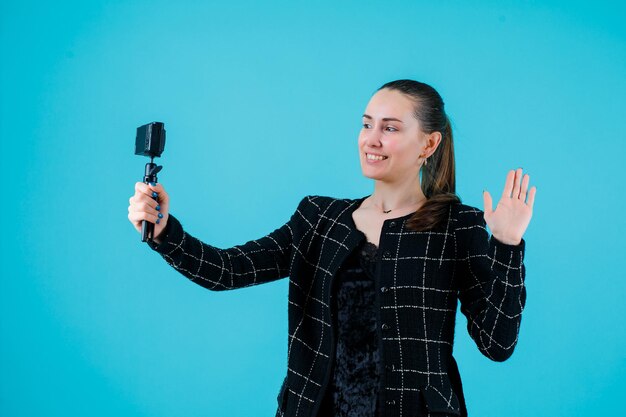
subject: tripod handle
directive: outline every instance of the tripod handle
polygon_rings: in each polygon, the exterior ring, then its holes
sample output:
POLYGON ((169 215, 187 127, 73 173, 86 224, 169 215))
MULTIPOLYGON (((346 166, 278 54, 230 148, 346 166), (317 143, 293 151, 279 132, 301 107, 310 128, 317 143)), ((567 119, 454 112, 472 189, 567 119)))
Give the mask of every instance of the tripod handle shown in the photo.
MULTIPOLYGON (((162 166, 158 166, 151 162, 146 164, 144 177, 143 182, 147 184, 150 183, 157 183, 157 174, 162 168, 162 166)), ((141 241, 144 242, 148 241, 152 241, 154 236, 154 223, 142 219, 142 234, 141 241)), ((151 197, 156 201, 158 202, 158 197, 151 197)))

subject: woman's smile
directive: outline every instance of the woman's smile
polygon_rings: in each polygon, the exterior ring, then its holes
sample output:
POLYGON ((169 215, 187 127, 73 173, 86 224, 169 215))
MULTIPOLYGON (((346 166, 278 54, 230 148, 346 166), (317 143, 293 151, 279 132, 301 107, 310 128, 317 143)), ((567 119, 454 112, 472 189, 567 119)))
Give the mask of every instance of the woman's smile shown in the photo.
POLYGON ((389 158, 386 156, 375 154, 366 153, 366 161, 371 164, 377 164, 389 158))

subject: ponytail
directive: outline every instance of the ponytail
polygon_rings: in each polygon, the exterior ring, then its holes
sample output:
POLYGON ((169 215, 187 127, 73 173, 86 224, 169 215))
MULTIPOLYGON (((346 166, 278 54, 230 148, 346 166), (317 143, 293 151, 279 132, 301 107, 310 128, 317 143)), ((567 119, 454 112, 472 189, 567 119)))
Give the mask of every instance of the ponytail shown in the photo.
POLYGON ((421 186, 427 200, 407 222, 407 228, 414 231, 426 231, 434 228, 447 218, 449 205, 461 201, 455 191, 455 164, 453 138, 450 120, 446 117, 445 126, 442 133, 442 139, 436 150, 429 159, 428 165, 423 165, 421 171, 421 186))

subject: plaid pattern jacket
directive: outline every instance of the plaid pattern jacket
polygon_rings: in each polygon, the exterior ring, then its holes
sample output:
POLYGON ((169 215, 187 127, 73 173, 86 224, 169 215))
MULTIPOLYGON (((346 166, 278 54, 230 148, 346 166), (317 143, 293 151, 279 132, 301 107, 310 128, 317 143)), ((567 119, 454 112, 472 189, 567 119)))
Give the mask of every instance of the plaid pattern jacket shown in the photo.
MULTIPOLYGON (((435 229, 425 232, 415 232, 406 228, 405 223, 411 215, 384 220, 378 249, 382 255, 377 285, 378 336, 381 349, 381 385, 378 400, 383 416, 405 417, 426 416, 466 416, 467 412, 458 368, 452 355, 457 301, 467 321, 467 330, 482 354, 494 361, 503 361, 510 357, 517 342, 522 312, 526 301, 524 254, 525 240, 516 246, 505 244, 488 235, 482 210, 460 203, 450 204, 447 220, 435 229)), ((344 260, 365 236, 356 226, 351 215, 365 198, 343 199, 308 194, 303 198, 287 223, 265 236, 231 248, 221 249, 200 241, 184 231, 179 221, 171 213, 160 245, 148 242, 172 267, 195 283, 213 291, 232 290, 289 277, 288 294, 288 344, 287 373, 278 393, 276 417, 317 417, 334 358, 334 337, 331 282, 344 260)))

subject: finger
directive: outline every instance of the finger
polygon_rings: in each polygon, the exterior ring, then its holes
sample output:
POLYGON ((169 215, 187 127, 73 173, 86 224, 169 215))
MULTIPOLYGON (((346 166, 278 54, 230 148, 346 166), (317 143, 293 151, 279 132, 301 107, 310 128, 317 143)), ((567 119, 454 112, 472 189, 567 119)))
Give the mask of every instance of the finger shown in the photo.
POLYGON ((533 209, 536 191, 536 187, 534 185, 530 190, 528 194, 528 200, 527 204, 528 204, 531 210, 533 209))
POLYGON ((144 194, 150 196, 152 195, 152 191, 148 185, 142 182, 136 182, 135 185, 135 189, 136 193, 139 193, 144 194))
POLYGON ((150 189, 158 193, 161 193, 165 191, 163 185, 160 183, 155 183, 155 185, 153 185, 149 183, 150 184, 147 184, 150 189))
POLYGON ((492 199, 489 192, 485 190, 484 189, 483 194, 484 210, 485 214, 491 214, 492 210, 492 199))
POLYGON ((513 187, 513 183, 515 174, 515 170, 510 170, 507 174, 504 189, 502 194, 502 198, 511 198, 511 195, 513 187))
POLYGON ((152 191, 157 193, 157 201, 162 205, 167 206, 169 197, 162 184, 158 183, 154 185, 148 184, 148 185, 152 191))
POLYGON ((159 192, 163 192, 164 190, 161 184, 158 184, 155 186, 141 182, 136 182, 135 187, 136 192, 138 192, 146 195, 152 198, 153 197, 158 197, 159 192), (158 191, 157 189, 158 186, 158 191))
POLYGON ((142 184, 144 185, 137 188, 141 189, 145 189, 147 191, 137 191, 135 198, 139 200, 143 197, 151 199, 161 206, 167 206, 168 202, 168 196, 165 191, 157 192, 158 191, 153 191, 152 187, 146 184, 142 184))
POLYGON ((142 200, 142 201, 136 204, 136 210, 134 211, 142 211, 156 215, 159 213, 156 209, 158 205, 158 203, 150 198, 144 197, 147 200, 142 200))
POLYGON ((156 223, 160 218, 156 215, 149 213, 141 211, 131 211, 133 212, 129 212, 128 217, 135 225, 140 226, 142 221, 144 220, 148 221, 152 223, 156 223))
POLYGON ((130 205, 133 206, 137 210, 141 208, 145 204, 153 208, 155 208, 160 204, 150 196, 139 192, 130 200, 130 205))
POLYGON ((522 172, 522 168, 518 168, 515 172, 514 185, 513 184, 512 194, 512 198, 519 198, 520 191, 521 185, 522 172))
POLYGON ((521 189, 520 191, 519 198, 523 203, 526 199, 526 198, 529 182, 529 175, 525 174, 523 177, 521 185, 521 189))

